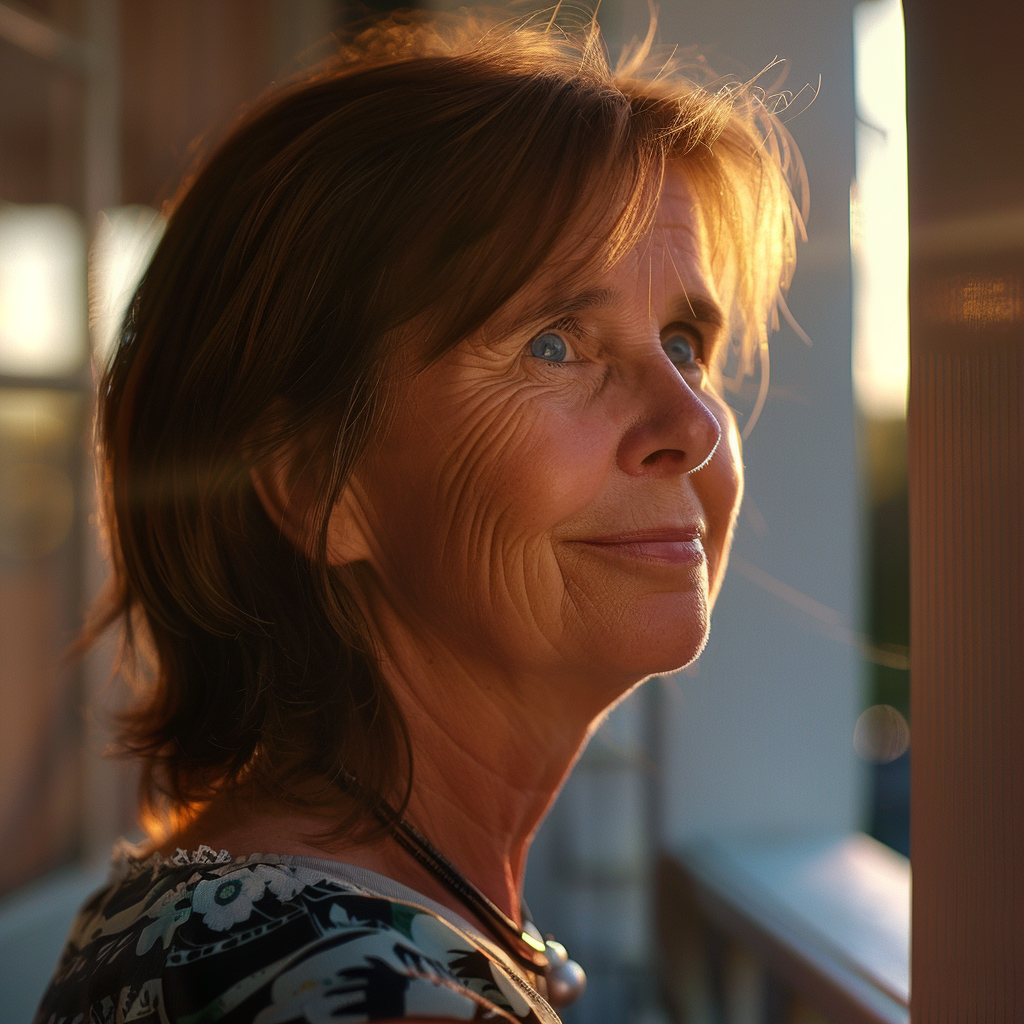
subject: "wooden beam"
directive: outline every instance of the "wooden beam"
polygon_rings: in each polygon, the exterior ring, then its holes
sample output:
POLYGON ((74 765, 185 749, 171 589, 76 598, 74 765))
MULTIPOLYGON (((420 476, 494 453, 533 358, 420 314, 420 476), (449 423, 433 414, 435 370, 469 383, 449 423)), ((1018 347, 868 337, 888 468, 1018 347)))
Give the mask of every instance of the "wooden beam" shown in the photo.
POLYGON ((911 374, 909 416, 911 563, 912 860, 913 866, 912 1022, 1024 1021, 1024 431, 1024 249, 1019 204, 1024 188, 1024 130, 1016 99, 1019 40, 1024 36, 1024 6, 991 0, 906 0, 911 217, 911 374), (935 223, 970 225, 962 244, 928 229, 935 223))

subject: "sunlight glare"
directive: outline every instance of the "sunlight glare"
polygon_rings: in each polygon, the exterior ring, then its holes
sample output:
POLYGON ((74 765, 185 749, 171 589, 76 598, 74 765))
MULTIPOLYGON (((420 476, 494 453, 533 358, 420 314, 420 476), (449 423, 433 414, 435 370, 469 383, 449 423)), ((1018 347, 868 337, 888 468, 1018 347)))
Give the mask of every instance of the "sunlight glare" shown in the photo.
POLYGON ((114 349, 124 316, 165 228, 164 218, 154 210, 144 206, 133 206, 104 211, 99 218, 89 260, 90 322, 94 353, 98 365, 104 365, 114 349))
POLYGON ((85 355, 86 304, 85 285, 85 234, 80 220, 72 210, 56 205, 28 205, 0 204, 0 373, 12 376, 61 377, 79 368, 85 355))
POLYGON ((853 377, 856 397, 863 414, 873 418, 905 418, 909 367, 909 323, 908 298, 909 250, 905 58, 903 13, 900 0, 868 0, 854 7, 855 94, 856 98, 856 179, 851 190, 851 241, 854 275, 853 377))

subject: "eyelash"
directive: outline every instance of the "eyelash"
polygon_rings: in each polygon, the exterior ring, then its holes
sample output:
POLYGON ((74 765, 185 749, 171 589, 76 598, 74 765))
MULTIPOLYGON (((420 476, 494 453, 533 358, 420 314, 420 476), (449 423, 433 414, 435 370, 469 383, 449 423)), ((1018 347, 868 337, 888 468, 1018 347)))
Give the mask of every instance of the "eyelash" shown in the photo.
POLYGON ((584 341, 588 339, 589 335, 578 318, 575 316, 570 315, 562 318, 545 328, 545 331, 557 331, 565 333, 578 340, 584 341))
POLYGON ((690 341, 693 347, 696 361, 706 365, 705 355, 706 343, 703 333, 690 324, 679 322, 673 322, 662 329, 662 337, 667 338, 674 333, 682 334, 690 341))
MULTIPOLYGON (((570 343, 570 349, 575 345, 586 344, 593 338, 592 333, 585 328, 577 316, 571 315, 565 315, 536 333, 529 344, 548 333, 556 333, 566 336, 566 340, 570 343)), ((552 362, 548 365, 563 367, 574 363, 587 361, 577 358, 561 362, 552 362)))

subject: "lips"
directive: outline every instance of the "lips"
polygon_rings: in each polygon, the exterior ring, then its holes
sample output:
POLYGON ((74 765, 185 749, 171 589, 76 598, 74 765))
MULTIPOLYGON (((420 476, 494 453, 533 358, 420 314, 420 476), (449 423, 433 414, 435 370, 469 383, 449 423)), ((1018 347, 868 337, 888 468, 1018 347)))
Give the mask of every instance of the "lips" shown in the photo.
POLYGON ((646 561, 669 565, 698 565, 706 559, 701 539, 702 532, 698 525, 657 528, 585 539, 576 542, 602 553, 616 557, 646 561))

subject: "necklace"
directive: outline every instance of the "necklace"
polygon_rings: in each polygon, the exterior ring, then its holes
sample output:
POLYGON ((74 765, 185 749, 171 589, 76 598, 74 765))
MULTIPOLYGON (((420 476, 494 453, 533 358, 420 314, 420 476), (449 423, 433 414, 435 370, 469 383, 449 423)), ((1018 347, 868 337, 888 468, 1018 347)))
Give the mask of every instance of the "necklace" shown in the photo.
POLYGON ((586 986, 586 976, 581 966, 569 958, 564 946, 550 937, 545 940, 527 916, 522 929, 471 882, 413 826, 404 819, 392 815, 389 820, 396 840, 402 847, 480 917, 488 921, 497 934, 502 936, 515 957, 535 972, 539 970, 545 977, 548 1001, 555 1007, 568 1006, 582 994, 586 986))
MULTIPOLYGON (((546 983, 546 998, 553 1007, 568 1006, 583 994, 587 981, 583 968, 568 957, 565 947, 551 937, 543 937, 526 912, 522 929, 471 882, 411 824, 397 814, 387 801, 380 796, 372 795, 369 800, 375 814, 399 844, 419 863, 443 883, 452 893, 481 918, 489 922, 495 935, 500 937, 515 959, 534 973, 540 972, 546 983)), ((335 776, 344 788, 366 799, 368 795, 354 775, 342 768, 335 776)))

